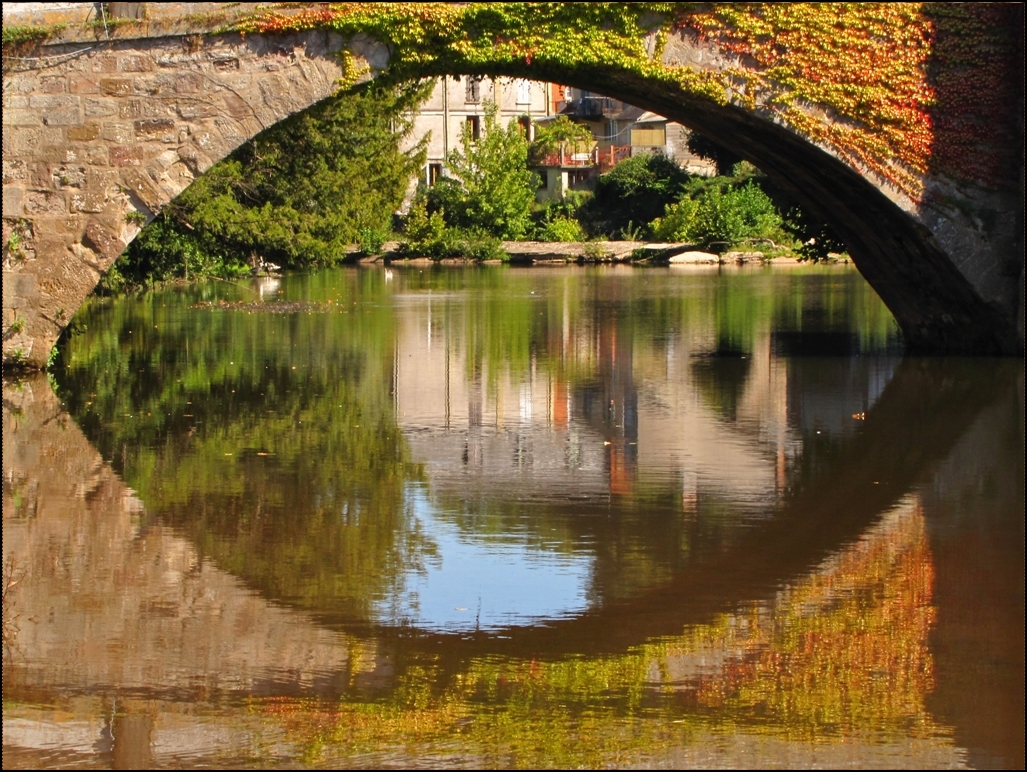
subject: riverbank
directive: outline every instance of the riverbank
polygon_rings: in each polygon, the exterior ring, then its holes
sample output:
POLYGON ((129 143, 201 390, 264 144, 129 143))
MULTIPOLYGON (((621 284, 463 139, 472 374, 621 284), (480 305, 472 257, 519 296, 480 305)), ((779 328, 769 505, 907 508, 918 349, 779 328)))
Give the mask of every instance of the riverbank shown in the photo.
MULTIPOLYGON (((696 244, 682 243, 627 241, 546 242, 537 241, 504 241, 501 246, 509 257, 507 261, 483 261, 487 263, 507 262, 521 265, 615 262, 627 263, 705 265, 743 264, 755 262, 780 265, 796 265, 806 262, 793 253, 782 250, 777 254, 735 250, 718 253, 703 251, 696 244)), ((398 240, 384 243, 381 254, 363 257, 356 250, 350 254, 344 262, 383 263, 465 264, 479 261, 469 258, 447 258, 440 260, 428 257, 412 257, 401 249, 398 240)), ((839 260, 849 262, 847 257, 839 256, 839 260)))

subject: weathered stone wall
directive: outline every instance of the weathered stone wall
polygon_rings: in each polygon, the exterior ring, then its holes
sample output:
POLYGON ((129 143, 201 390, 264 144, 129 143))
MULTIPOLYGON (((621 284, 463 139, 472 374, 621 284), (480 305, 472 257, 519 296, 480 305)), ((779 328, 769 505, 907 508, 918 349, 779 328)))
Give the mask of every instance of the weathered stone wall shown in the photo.
MULTIPOLYGON (((248 138, 333 93, 343 72, 339 56, 341 38, 322 31, 277 38, 228 36, 202 39, 178 36, 112 42, 66 58, 47 68, 9 72, 5 81, 3 122, 4 244, 16 233, 16 247, 4 255, 4 330, 4 356, 37 365, 45 363, 50 347, 98 280, 147 221, 196 177, 248 138)), ((60 56, 61 49, 46 48, 47 56, 60 56)))

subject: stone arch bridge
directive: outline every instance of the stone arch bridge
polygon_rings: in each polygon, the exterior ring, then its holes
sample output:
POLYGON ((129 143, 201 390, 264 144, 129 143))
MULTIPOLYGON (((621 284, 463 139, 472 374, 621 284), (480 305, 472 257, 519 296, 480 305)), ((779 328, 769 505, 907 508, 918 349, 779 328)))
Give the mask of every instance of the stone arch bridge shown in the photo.
POLYGON ((40 366, 84 299, 144 224, 206 169, 259 132, 344 88, 375 77, 409 78, 461 73, 549 80, 614 96, 694 128, 751 161, 843 236, 857 266, 894 314, 911 351, 956 354, 1023 354, 1023 5, 930 4, 440 3, 314 5, 268 10, 253 3, 126 4, 5 3, 4 11, 3 208, 3 362, 40 366))

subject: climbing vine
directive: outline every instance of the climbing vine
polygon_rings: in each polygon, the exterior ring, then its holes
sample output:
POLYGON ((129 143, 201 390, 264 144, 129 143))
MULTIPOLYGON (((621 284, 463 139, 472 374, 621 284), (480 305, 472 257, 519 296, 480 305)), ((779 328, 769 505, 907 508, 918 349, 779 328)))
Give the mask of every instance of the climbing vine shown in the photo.
POLYGON ((513 74, 539 78, 573 71, 597 74, 626 71, 676 85, 723 103, 727 99, 721 74, 664 67, 646 46, 649 18, 669 24, 671 10, 692 4, 656 3, 467 3, 346 3, 296 12, 267 10, 235 25, 232 30, 264 34, 327 28, 344 35, 364 34, 384 43, 391 49, 390 73, 402 77, 464 72, 513 74))
POLYGON ((714 4, 710 11, 678 11, 674 26, 689 29, 755 65, 732 68, 732 74, 746 84, 744 99, 750 107, 763 106, 804 135, 833 147, 855 167, 872 170, 917 200, 923 192, 922 176, 932 171, 960 179, 982 181, 999 176, 1016 139, 1002 130, 1011 126, 1007 118, 1009 106, 1016 103, 1016 43, 1009 8, 998 4, 870 3, 758 3, 750 4, 714 4))
POLYGON ((925 77, 925 64, 930 53, 931 25, 921 12, 921 4, 764 3, 745 6, 718 3, 710 11, 678 14, 675 25, 687 28, 755 66, 732 68, 732 74, 744 83, 744 99, 750 107, 762 106, 804 135, 831 146, 856 167, 869 168, 910 194, 919 194, 921 187, 918 177, 927 171, 932 135, 929 109, 934 97, 925 77))
POLYGON ((1023 54, 1016 36, 1017 27, 1022 32, 1022 18, 1016 19, 1015 5, 998 3, 960 4, 929 4, 925 10, 935 28, 930 75, 935 91, 935 107, 932 114, 934 134, 931 163, 933 168, 958 178, 973 179, 1008 179, 1012 170, 1014 177, 1022 162, 1023 139, 1009 117, 1013 111, 1023 115, 1023 54))
POLYGON ((723 104, 730 102, 767 113, 817 143, 830 148, 855 168, 879 175, 916 201, 923 196, 925 174, 938 173, 960 180, 985 181, 1008 167, 1010 148, 1019 144, 1007 115, 1018 82, 1014 10, 999 4, 843 3, 342 3, 301 10, 264 10, 234 25, 234 31, 267 34, 325 27, 343 35, 364 34, 390 47, 390 75, 409 77, 467 72, 555 79, 564 73, 588 74, 600 83, 604 77, 630 74, 723 104), (691 35, 737 58, 733 65, 715 71, 663 64, 662 50, 671 34, 691 35))

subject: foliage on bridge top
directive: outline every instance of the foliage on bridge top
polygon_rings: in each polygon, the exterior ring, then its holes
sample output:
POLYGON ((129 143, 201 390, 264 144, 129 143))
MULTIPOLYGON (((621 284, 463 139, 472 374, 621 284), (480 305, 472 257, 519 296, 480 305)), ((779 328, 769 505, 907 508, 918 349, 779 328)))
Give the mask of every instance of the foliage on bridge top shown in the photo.
POLYGON ((298 11, 263 11, 232 26, 234 31, 264 34, 326 28, 344 35, 364 34, 389 46, 391 74, 402 77, 439 74, 503 74, 548 79, 570 71, 594 76, 630 74, 723 104, 732 103, 764 113, 819 144, 830 147, 857 169, 873 172, 919 201, 927 173, 980 182, 1007 176, 1009 147, 1018 144, 1007 117, 1011 95, 1015 100, 1017 48, 1012 12, 1000 5, 896 3, 466 3, 345 3, 298 11), (669 35, 684 30, 738 57, 728 69, 706 71, 663 65, 661 54, 669 35), (655 51, 647 47, 647 33, 657 30, 655 51))

